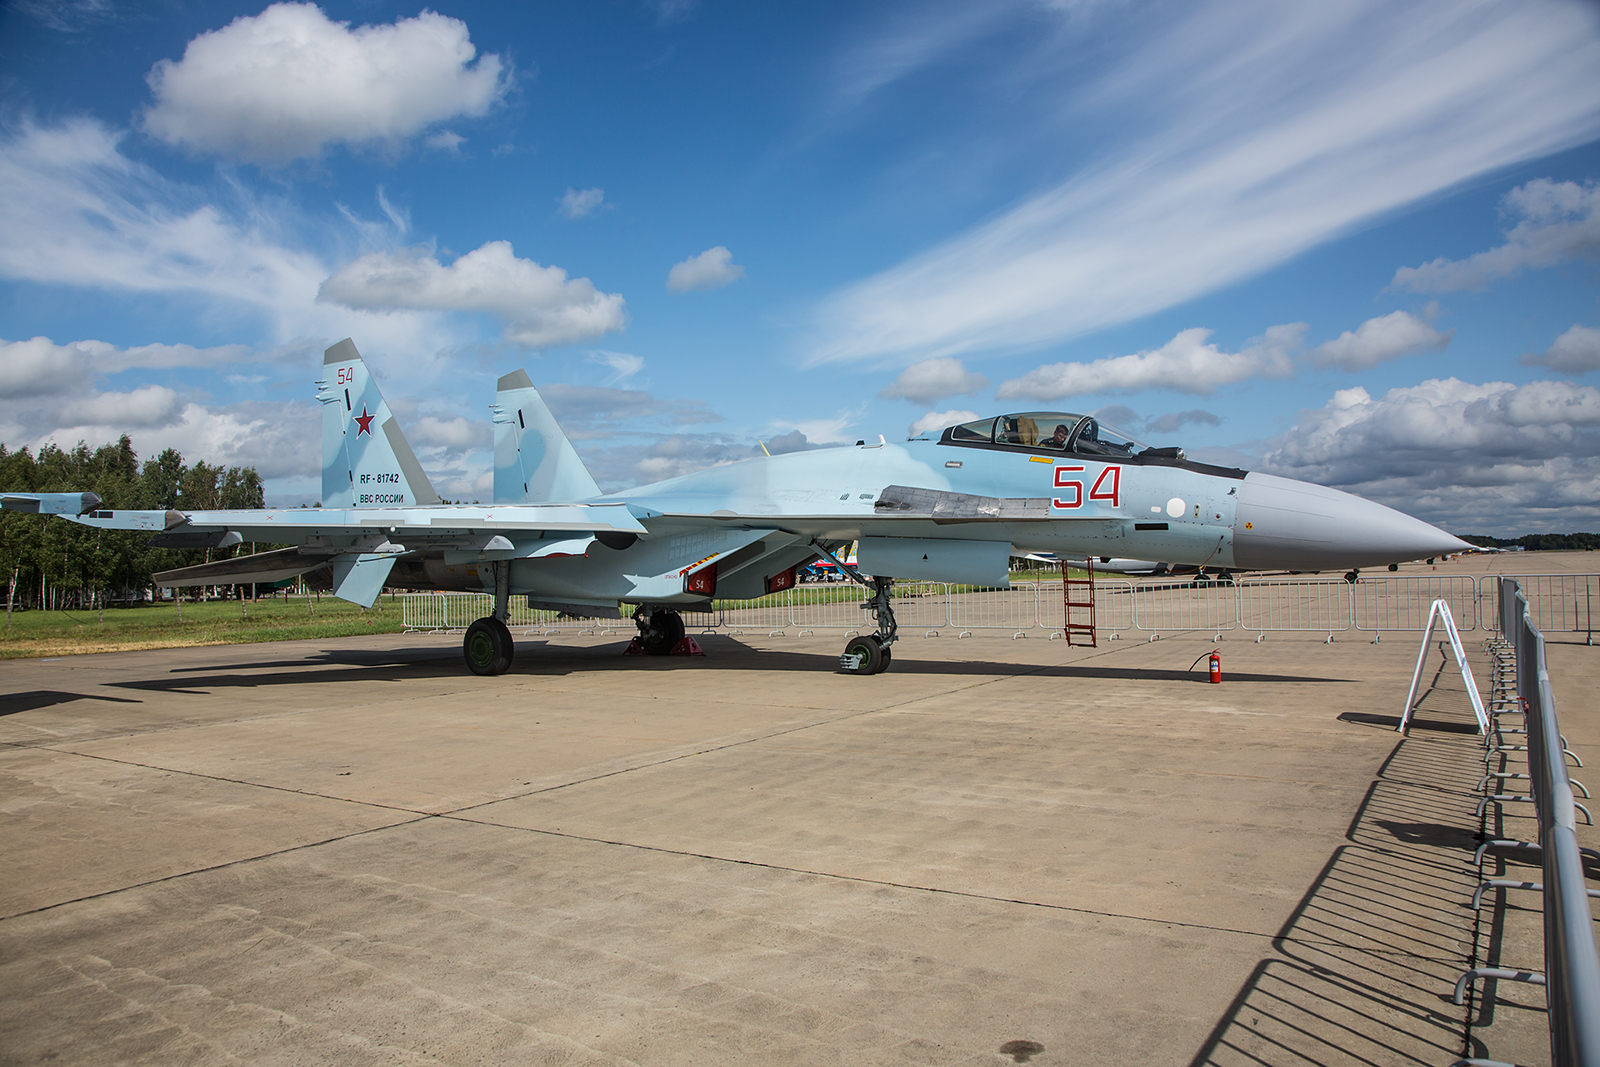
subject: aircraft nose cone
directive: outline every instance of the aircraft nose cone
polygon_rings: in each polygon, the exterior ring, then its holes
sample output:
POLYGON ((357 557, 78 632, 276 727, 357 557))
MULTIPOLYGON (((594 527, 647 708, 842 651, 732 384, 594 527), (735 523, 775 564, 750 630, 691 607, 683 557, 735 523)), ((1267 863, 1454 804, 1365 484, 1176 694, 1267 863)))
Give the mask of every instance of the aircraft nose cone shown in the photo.
POLYGON ((1239 489, 1234 536, 1235 566, 1247 570, 1312 570, 1383 565, 1468 550, 1473 546, 1427 523, 1361 497, 1309 483, 1251 472, 1239 489))

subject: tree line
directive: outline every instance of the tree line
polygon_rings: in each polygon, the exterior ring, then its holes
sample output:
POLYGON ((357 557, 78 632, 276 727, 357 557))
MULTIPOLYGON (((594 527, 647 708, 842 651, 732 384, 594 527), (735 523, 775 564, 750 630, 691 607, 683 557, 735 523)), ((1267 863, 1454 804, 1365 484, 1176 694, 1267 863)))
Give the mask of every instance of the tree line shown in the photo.
POLYGON ((1497 548, 1520 547, 1528 551, 1572 550, 1591 550, 1600 549, 1600 534, 1580 532, 1563 534, 1553 533, 1530 534, 1508 539, 1478 534, 1461 535, 1461 539, 1478 546, 1497 548))
MULTIPOLYGON (((0 511, 0 560, 9 604, 18 607, 81 608, 116 600, 138 600, 153 596, 152 573, 229 557, 237 550, 162 549, 149 547, 150 533, 98 530, 58 518, 0 511)), ((169 448, 142 464, 125 434, 118 442, 91 450, 83 441, 69 451, 50 443, 34 454, 26 447, 13 452, 0 442, 0 492, 95 492, 106 509, 171 510, 183 511, 264 507, 262 480, 253 467, 187 464, 179 451, 169 448)))

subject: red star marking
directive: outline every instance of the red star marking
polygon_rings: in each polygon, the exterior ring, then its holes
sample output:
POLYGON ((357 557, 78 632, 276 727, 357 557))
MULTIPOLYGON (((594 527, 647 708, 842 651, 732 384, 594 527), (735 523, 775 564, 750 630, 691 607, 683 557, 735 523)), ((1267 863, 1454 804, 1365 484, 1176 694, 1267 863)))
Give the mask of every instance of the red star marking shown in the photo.
POLYGON ((370 424, 376 415, 368 414, 364 404, 362 416, 355 416, 355 421, 359 424, 358 435, 364 434, 371 435, 370 424))

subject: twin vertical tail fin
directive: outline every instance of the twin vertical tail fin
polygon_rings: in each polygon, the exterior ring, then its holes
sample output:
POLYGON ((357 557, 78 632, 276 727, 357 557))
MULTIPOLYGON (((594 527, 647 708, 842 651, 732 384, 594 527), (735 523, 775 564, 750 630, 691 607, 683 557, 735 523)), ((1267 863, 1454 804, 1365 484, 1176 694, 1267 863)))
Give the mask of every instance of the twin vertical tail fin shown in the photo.
POLYGON ((323 404, 322 447, 322 506, 327 507, 353 508, 439 503, 439 499, 353 342, 347 338, 325 350, 323 381, 319 382, 318 400, 323 404))
POLYGON ((494 502, 499 503, 538 503, 577 501, 600 495, 598 487, 525 372, 520 369, 499 378, 493 417, 494 443, 494 502))

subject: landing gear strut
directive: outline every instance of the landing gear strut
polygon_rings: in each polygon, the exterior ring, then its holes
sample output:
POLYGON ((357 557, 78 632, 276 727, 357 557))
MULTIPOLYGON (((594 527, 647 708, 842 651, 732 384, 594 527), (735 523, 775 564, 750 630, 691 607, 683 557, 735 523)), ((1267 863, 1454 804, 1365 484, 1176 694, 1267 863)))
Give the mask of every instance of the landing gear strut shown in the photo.
MULTIPOLYGON (((870 611, 878 627, 876 632, 857 636, 850 640, 840 658, 839 668, 842 672, 857 674, 874 674, 888 669, 891 661, 891 645, 897 640, 897 625, 894 615, 891 596, 894 578, 874 576, 870 581, 872 596, 861 605, 862 609, 870 611)), ((841 564, 841 568, 865 585, 867 581, 841 564)))
POLYGON ((642 605, 632 616, 639 631, 638 643, 646 654, 660 656, 668 655, 685 636, 685 624, 679 612, 659 608, 647 613, 642 605))
POLYGON ((509 614, 510 576, 510 561, 498 561, 488 564, 494 569, 495 591, 495 605, 492 615, 474 621, 467 629, 463 643, 463 652, 467 667, 474 674, 488 676, 503 674, 510 668, 514 654, 514 641, 506 622, 509 614))

